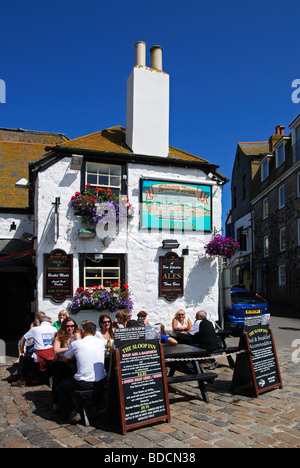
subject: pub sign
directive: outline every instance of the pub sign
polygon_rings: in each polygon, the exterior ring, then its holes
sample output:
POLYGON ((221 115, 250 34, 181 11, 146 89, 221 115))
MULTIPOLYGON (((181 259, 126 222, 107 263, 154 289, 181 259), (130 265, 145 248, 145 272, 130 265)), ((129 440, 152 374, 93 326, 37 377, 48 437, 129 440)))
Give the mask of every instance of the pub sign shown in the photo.
POLYGON ((73 255, 66 254, 63 250, 57 249, 48 254, 44 255, 44 298, 50 298, 55 302, 63 302, 66 298, 73 297, 73 255))
POLYGON ((173 252, 168 252, 165 256, 159 258, 160 262, 159 271, 159 297, 165 297, 168 301, 172 301, 176 300, 179 296, 183 296, 184 290, 184 258, 179 256, 173 252))

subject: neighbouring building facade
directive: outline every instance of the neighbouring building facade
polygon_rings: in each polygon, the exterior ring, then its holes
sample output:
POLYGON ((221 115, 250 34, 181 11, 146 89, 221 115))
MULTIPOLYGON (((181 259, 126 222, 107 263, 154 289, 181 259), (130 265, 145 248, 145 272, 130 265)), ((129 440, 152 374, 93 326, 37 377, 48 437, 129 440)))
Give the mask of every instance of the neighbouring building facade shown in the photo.
POLYGON ((204 246, 221 227, 222 203, 222 187, 227 181, 216 166, 206 160, 169 146, 169 75, 162 70, 162 49, 158 47, 151 48, 151 67, 146 67, 144 42, 136 43, 136 63, 128 79, 126 128, 117 126, 75 139, 46 144, 44 156, 29 164, 29 204, 32 208, 32 226, 27 228, 32 235, 36 276, 35 310, 42 310, 56 320, 60 310, 69 308, 80 302, 74 317, 80 324, 83 319, 97 320, 101 312, 83 306, 87 297, 82 298, 82 294, 95 296, 99 290, 112 289, 121 284, 133 303, 133 318, 141 310, 145 310, 151 323, 163 322, 168 329, 174 315, 182 307, 192 319, 197 309, 205 309, 213 320, 218 320, 218 259, 206 256, 204 246), (74 209, 74 205, 87 191, 89 196, 85 198, 87 213, 91 212, 94 200, 99 194, 118 198, 119 204, 110 221, 107 205, 97 203, 98 222, 85 223, 82 214, 74 209))
POLYGON ((300 115, 290 124, 291 134, 285 135, 283 126, 275 140, 271 137, 269 141, 269 151, 260 162, 259 169, 256 177, 253 181, 253 198, 251 203, 254 214, 255 238, 255 271, 256 289, 266 296, 271 303, 278 303, 299 307, 300 299, 300 149, 300 115))
POLYGON ((232 175, 232 209, 228 218, 227 228, 241 244, 241 252, 232 259, 231 263, 232 285, 252 289, 265 297, 269 302, 299 307, 300 283, 300 145, 300 115, 290 125, 291 133, 287 135, 284 131, 286 127, 278 125, 274 133, 267 142, 239 143, 232 175))
POLYGON ((267 141, 262 141, 258 142, 242 142, 238 143, 232 172, 231 185, 232 204, 230 214, 227 220, 226 225, 227 235, 236 239, 239 243, 241 247, 241 252, 234 257, 231 262, 231 279, 232 285, 251 289, 253 285, 253 258, 252 254, 253 240, 253 218, 251 202, 252 198, 252 181, 256 176, 259 166, 259 162, 264 154, 268 151, 269 146, 267 141))

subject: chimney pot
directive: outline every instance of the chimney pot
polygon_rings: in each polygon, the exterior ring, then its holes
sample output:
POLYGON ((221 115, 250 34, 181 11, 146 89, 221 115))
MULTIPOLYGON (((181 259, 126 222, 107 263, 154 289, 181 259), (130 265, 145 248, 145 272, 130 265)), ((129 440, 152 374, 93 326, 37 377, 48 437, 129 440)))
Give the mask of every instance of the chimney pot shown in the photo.
POLYGON ((284 135, 284 132, 285 126, 280 126, 280 135, 284 135))
POLYGON ((162 70, 162 50, 163 50, 161 46, 154 46, 150 48, 151 58, 151 68, 152 68, 163 71, 162 70))
POLYGON ((275 131, 276 135, 280 135, 280 125, 278 125, 275 127, 275 131))
POLYGON ((141 41, 140 41, 135 44, 136 49, 135 50, 135 65, 138 66, 146 66, 146 46, 145 42, 141 41))

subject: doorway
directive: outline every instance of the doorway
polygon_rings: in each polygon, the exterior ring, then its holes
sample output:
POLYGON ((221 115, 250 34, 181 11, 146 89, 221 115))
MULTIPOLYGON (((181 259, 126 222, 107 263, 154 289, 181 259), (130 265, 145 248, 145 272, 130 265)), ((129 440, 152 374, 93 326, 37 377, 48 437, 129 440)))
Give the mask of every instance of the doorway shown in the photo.
POLYGON ((33 285, 30 277, 27 273, 5 272, 0 272, 1 298, 1 330, 0 334, 1 338, 10 339, 19 339, 29 330, 31 322, 35 319, 31 311, 31 302, 33 299, 33 285))

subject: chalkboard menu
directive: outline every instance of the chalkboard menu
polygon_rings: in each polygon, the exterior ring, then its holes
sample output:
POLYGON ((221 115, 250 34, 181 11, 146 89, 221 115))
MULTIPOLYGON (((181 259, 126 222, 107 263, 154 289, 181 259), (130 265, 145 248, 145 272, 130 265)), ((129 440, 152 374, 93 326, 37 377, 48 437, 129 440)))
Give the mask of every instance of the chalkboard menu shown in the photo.
POLYGON ((263 324, 258 322, 246 325, 244 334, 242 335, 240 343, 240 350, 244 349, 247 353, 238 355, 232 383, 232 390, 236 390, 237 388, 250 383, 253 387, 257 397, 262 393, 277 387, 283 387, 272 331, 268 324, 263 324))
POLYGON ((67 254, 62 250, 57 249, 48 254, 44 254, 44 298, 50 298, 56 302, 63 302, 68 297, 73 297, 73 256, 67 254))
POLYGON ((123 435, 128 430, 148 424, 164 420, 170 421, 170 414, 164 356, 163 349, 158 340, 149 340, 145 339, 145 331, 144 327, 139 328, 121 329, 121 335, 116 329, 115 344, 118 348, 114 350, 111 363, 108 387, 108 395, 111 400, 106 409, 109 416, 111 414, 110 409, 113 403, 112 398, 114 391, 113 385, 114 375, 116 371, 116 386, 119 402, 121 424, 123 435), (133 339, 135 334, 137 339, 133 339), (144 335, 144 339, 140 334, 144 335))
POLYGON ((165 297, 167 300, 172 301, 176 300, 178 296, 182 296, 184 289, 184 258, 180 257, 174 252, 168 252, 164 257, 160 257, 159 285, 159 297, 165 297))

